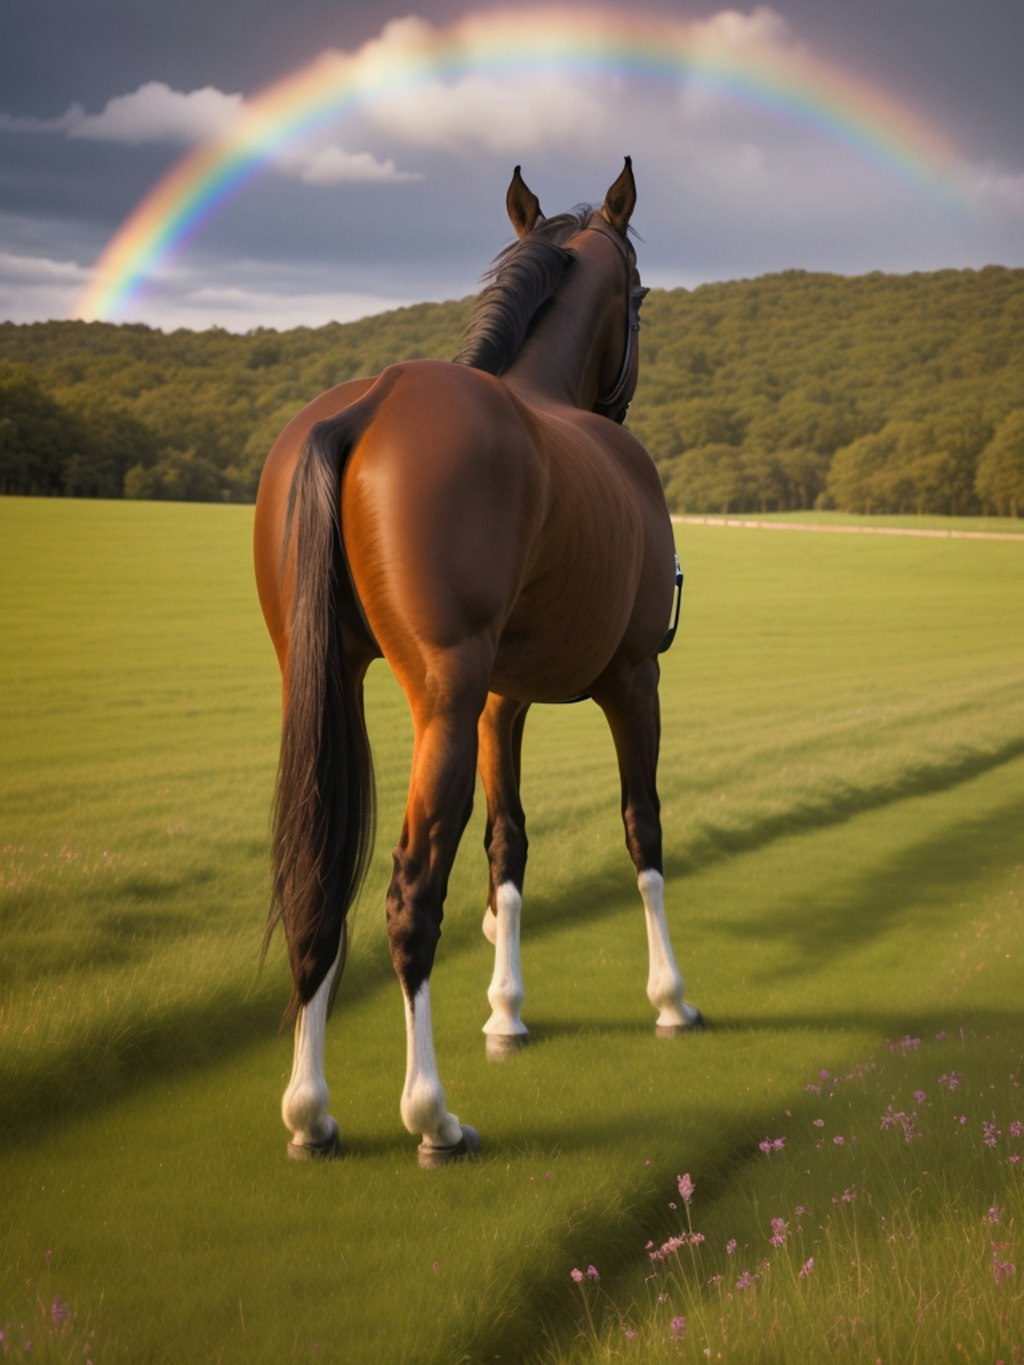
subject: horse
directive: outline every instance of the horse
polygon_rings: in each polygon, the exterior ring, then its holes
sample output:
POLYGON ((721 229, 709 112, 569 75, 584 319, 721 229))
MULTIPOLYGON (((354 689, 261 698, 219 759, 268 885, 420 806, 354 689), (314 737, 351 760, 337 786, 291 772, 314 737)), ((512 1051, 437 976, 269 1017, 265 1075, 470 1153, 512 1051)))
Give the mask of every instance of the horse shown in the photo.
POLYGON ((687 1002, 667 928, 656 772, 659 745, 658 658, 678 590, 675 542, 659 476, 650 455, 623 425, 637 383, 640 280, 628 229, 637 195, 630 159, 600 205, 546 219, 517 166, 505 200, 516 238, 492 266, 453 361, 412 360, 325 391, 291 420, 273 446, 262 471, 255 512, 254 555, 259 598, 282 673, 283 723, 272 827, 272 900, 266 933, 283 924, 293 982, 294 1060, 282 1107, 291 1156, 301 1159, 338 1154, 340 1129, 329 1111, 323 1059, 325 1027, 346 957, 346 915, 364 876, 375 832, 373 769, 363 705, 363 681, 372 660, 385 658, 409 701, 414 737, 408 798, 386 901, 387 936, 404 1003, 408 1059, 399 1110, 426 1169, 478 1154, 480 1136, 448 1110, 432 1039, 430 982, 450 870, 472 807, 477 769, 485 796, 489 885, 483 929, 495 952, 485 1033, 489 1055, 499 1057, 526 1041, 519 936, 527 841, 519 788, 524 723, 531 704, 593 698, 610 726, 620 771, 622 820, 645 914, 649 948, 648 993, 662 1037, 700 1027, 701 1012, 687 1002))

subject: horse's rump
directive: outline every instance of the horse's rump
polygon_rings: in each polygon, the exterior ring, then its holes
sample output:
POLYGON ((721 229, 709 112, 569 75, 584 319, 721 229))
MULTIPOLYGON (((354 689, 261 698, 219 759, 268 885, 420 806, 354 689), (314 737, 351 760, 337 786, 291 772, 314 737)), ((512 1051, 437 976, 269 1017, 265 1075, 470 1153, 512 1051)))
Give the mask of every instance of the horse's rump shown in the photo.
POLYGON ((507 386, 480 372, 447 363, 421 361, 393 368, 357 406, 374 406, 345 466, 340 494, 346 558, 363 612, 381 651, 402 680, 421 677, 425 653, 453 647, 476 635, 491 650, 493 690, 525 700, 562 700, 590 684, 622 644, 638 659, 654 652, 664 633, 671 601, 672 539, 657 473, 648 455, 627 432, 601 418, 523 404, 507 386))

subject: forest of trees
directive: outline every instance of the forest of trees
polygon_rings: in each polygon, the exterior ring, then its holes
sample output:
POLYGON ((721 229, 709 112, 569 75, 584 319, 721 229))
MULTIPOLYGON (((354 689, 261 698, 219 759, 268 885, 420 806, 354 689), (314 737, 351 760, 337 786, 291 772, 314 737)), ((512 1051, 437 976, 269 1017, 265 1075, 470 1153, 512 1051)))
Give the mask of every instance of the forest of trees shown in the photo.
MULTIPOLYGON (((1024 515, 1024 271, 991 266, 983 270, 850 278, 794 271, 754 280, 651 293, 644 306, 640 384, 629 422, 658 464, 674 511, 729 513, 828 508, 865 512, 1024 515)), ((320 391, 347 378, 376 373, 393 360, 454 354, 473 301, 453 303, 419 305, 350 324, 236 335, 220 330, 166 334, 143 326, 90 323, 0 324, 0 492, 42 495, 252 501, 266 452, 283 423, 320 391)))

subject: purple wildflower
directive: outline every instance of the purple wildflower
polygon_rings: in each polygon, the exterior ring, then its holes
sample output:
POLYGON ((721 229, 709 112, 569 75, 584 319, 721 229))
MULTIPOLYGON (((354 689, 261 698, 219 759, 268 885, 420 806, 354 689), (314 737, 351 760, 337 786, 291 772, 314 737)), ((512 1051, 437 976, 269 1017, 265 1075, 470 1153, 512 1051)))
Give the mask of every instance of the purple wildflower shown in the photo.
POLYGON ((595 1266, 591 1264, 588 1266, 586 1274, 589 1279, 596 1281, 600 1281, 600 1275, 595 1266))
POLYGON ((902 1054, 915 1050, 921 1045, 921 1039, 912 1037, 908 1034, 895 1043, 887 1039, 887 1044, 891 1052, 902 1054))
POLYGON ((938 1084, 943 1086, 952 1092, 958 1088, 963 1077, 962 1073, 954 1072, 945 1073, 938 1078, 938 1084))
POLYGON ((927 1093, 921 1089, 913 1091, 913 1097, 918 1104, 924 1104, 927 1100, 927 1093))
POLYGON ((922 1136, 916 1125, 918 1121, 916 1111, 909 1115, 902 1111, 894 1111, 892 1105, 888 1104, 886 1113, 881 1116, 880 1124, 883 1130, 900 1129, 905 1140, 908 1144, 922 1136))
POLYGON ((767 1137, 759 1143, 759 1150, 769 1155, 773 1151, 780 1151, 784 1149, 786 1140, 785 1137, 771 1138, 767 1137))
POLYGON ((798 1278, 806 1278, 812 1273, 814 1266, 814 1257, 810 1256, 801 1268, 798 1275, 798 1278))
POLYGON ((676 1316, 670 1322, 671 1340, 681 1340, 686 1336, 687 1324, 685 1316, 676 1316))
MULTIPOLYGON (((671 1237, 658 1248, 653 1250, 649 1250, 649 1258, 652 1262, 665 1260, 669 1256, 675 1253, 681 1248, 688 1245, 694 1247, 701 1245, 706 1240, 703 1233, 683 1232, 678 1235, 671 1237)), ((648 1248, 654 1245, 650 1242, 648 1248)))
POLYGON ((50 1315, 51 1321, 55 1326, 59 1326, 65 1322, 70 1316, 67 1306, 64 1300, 59 1295, 55 1297, 51 1306, 50 1315))
POLYGON ((1003 1244, 992 1243, 993 1270, 996 1284, 1000 1284, 1007 1278, 1015 1273, 1016 1267, 1013 1262, 1000 1260, 999 1252, 1003 1249, 1003 1244))
POLYGON ((753 1286, 754 1282, 754 1278, 749 1271, 744 1271, 736 1282, 736 1289, 743 1291, 753 1286))
POLYGON ((570 1273, 571 1279, 577 1284, 582 1283, 585 1277, 584 1272, 577 1268, 573 1268, 570 1273))
POLYGON ((1002 1135, 1001 1131, 994 1122, 981 1121, 984 1133, 983 1141, 986 1146, 993 1148, 997 1146, 999 1139, 1002 1135))
POLYGON ((734 1237, 727 1242, 725 1249, 727 1255, 732 1256, 735 1252, 737 1248, 737 1242, 734 1237))
POLYGON ((695 1186, 689 1174, 686 1173, 677 1177, 677 1185, 680 1196, 685 1203, 689 1204, 693 1197, 695 1190, 695 1186))
POLYGON ((991 1225, 998 1225, 1001 1219, 1002 1211, 1001 1206, 993 1205, 988 1210, 984 1217, 984 1221, 991 1225))
POLYGON ((1024 1136, 1024 1123, 1018 1120, 1012 1121, 1009 1128, 1010 1136, 1014 1138, 1019 1138, 1024 1136))

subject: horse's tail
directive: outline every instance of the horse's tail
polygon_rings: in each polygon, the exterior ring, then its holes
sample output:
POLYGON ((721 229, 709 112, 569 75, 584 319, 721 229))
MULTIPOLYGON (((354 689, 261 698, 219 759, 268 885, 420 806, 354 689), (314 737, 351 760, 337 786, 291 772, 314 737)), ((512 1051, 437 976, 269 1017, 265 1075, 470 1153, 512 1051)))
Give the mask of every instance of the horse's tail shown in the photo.
POLYGON ((313 998, 337 958, 332 997, 343 969, 347 940, 346 917, 364 876, 373 846, 376 810, 373 765, 363 712, 362 673, 355 673, 343 647, 342 618, 354 604, 354 591, 343 555, 340 504, 341 471, 366 422, 367 412, 358 405, 312 429, 296 468, 289 501, 285 547, 294 539, 295 560, 281 749, 273 811, 272 858, 272 899, 264 946, 279 921, 284 926, 294 986, 286 1019, 313 998))

